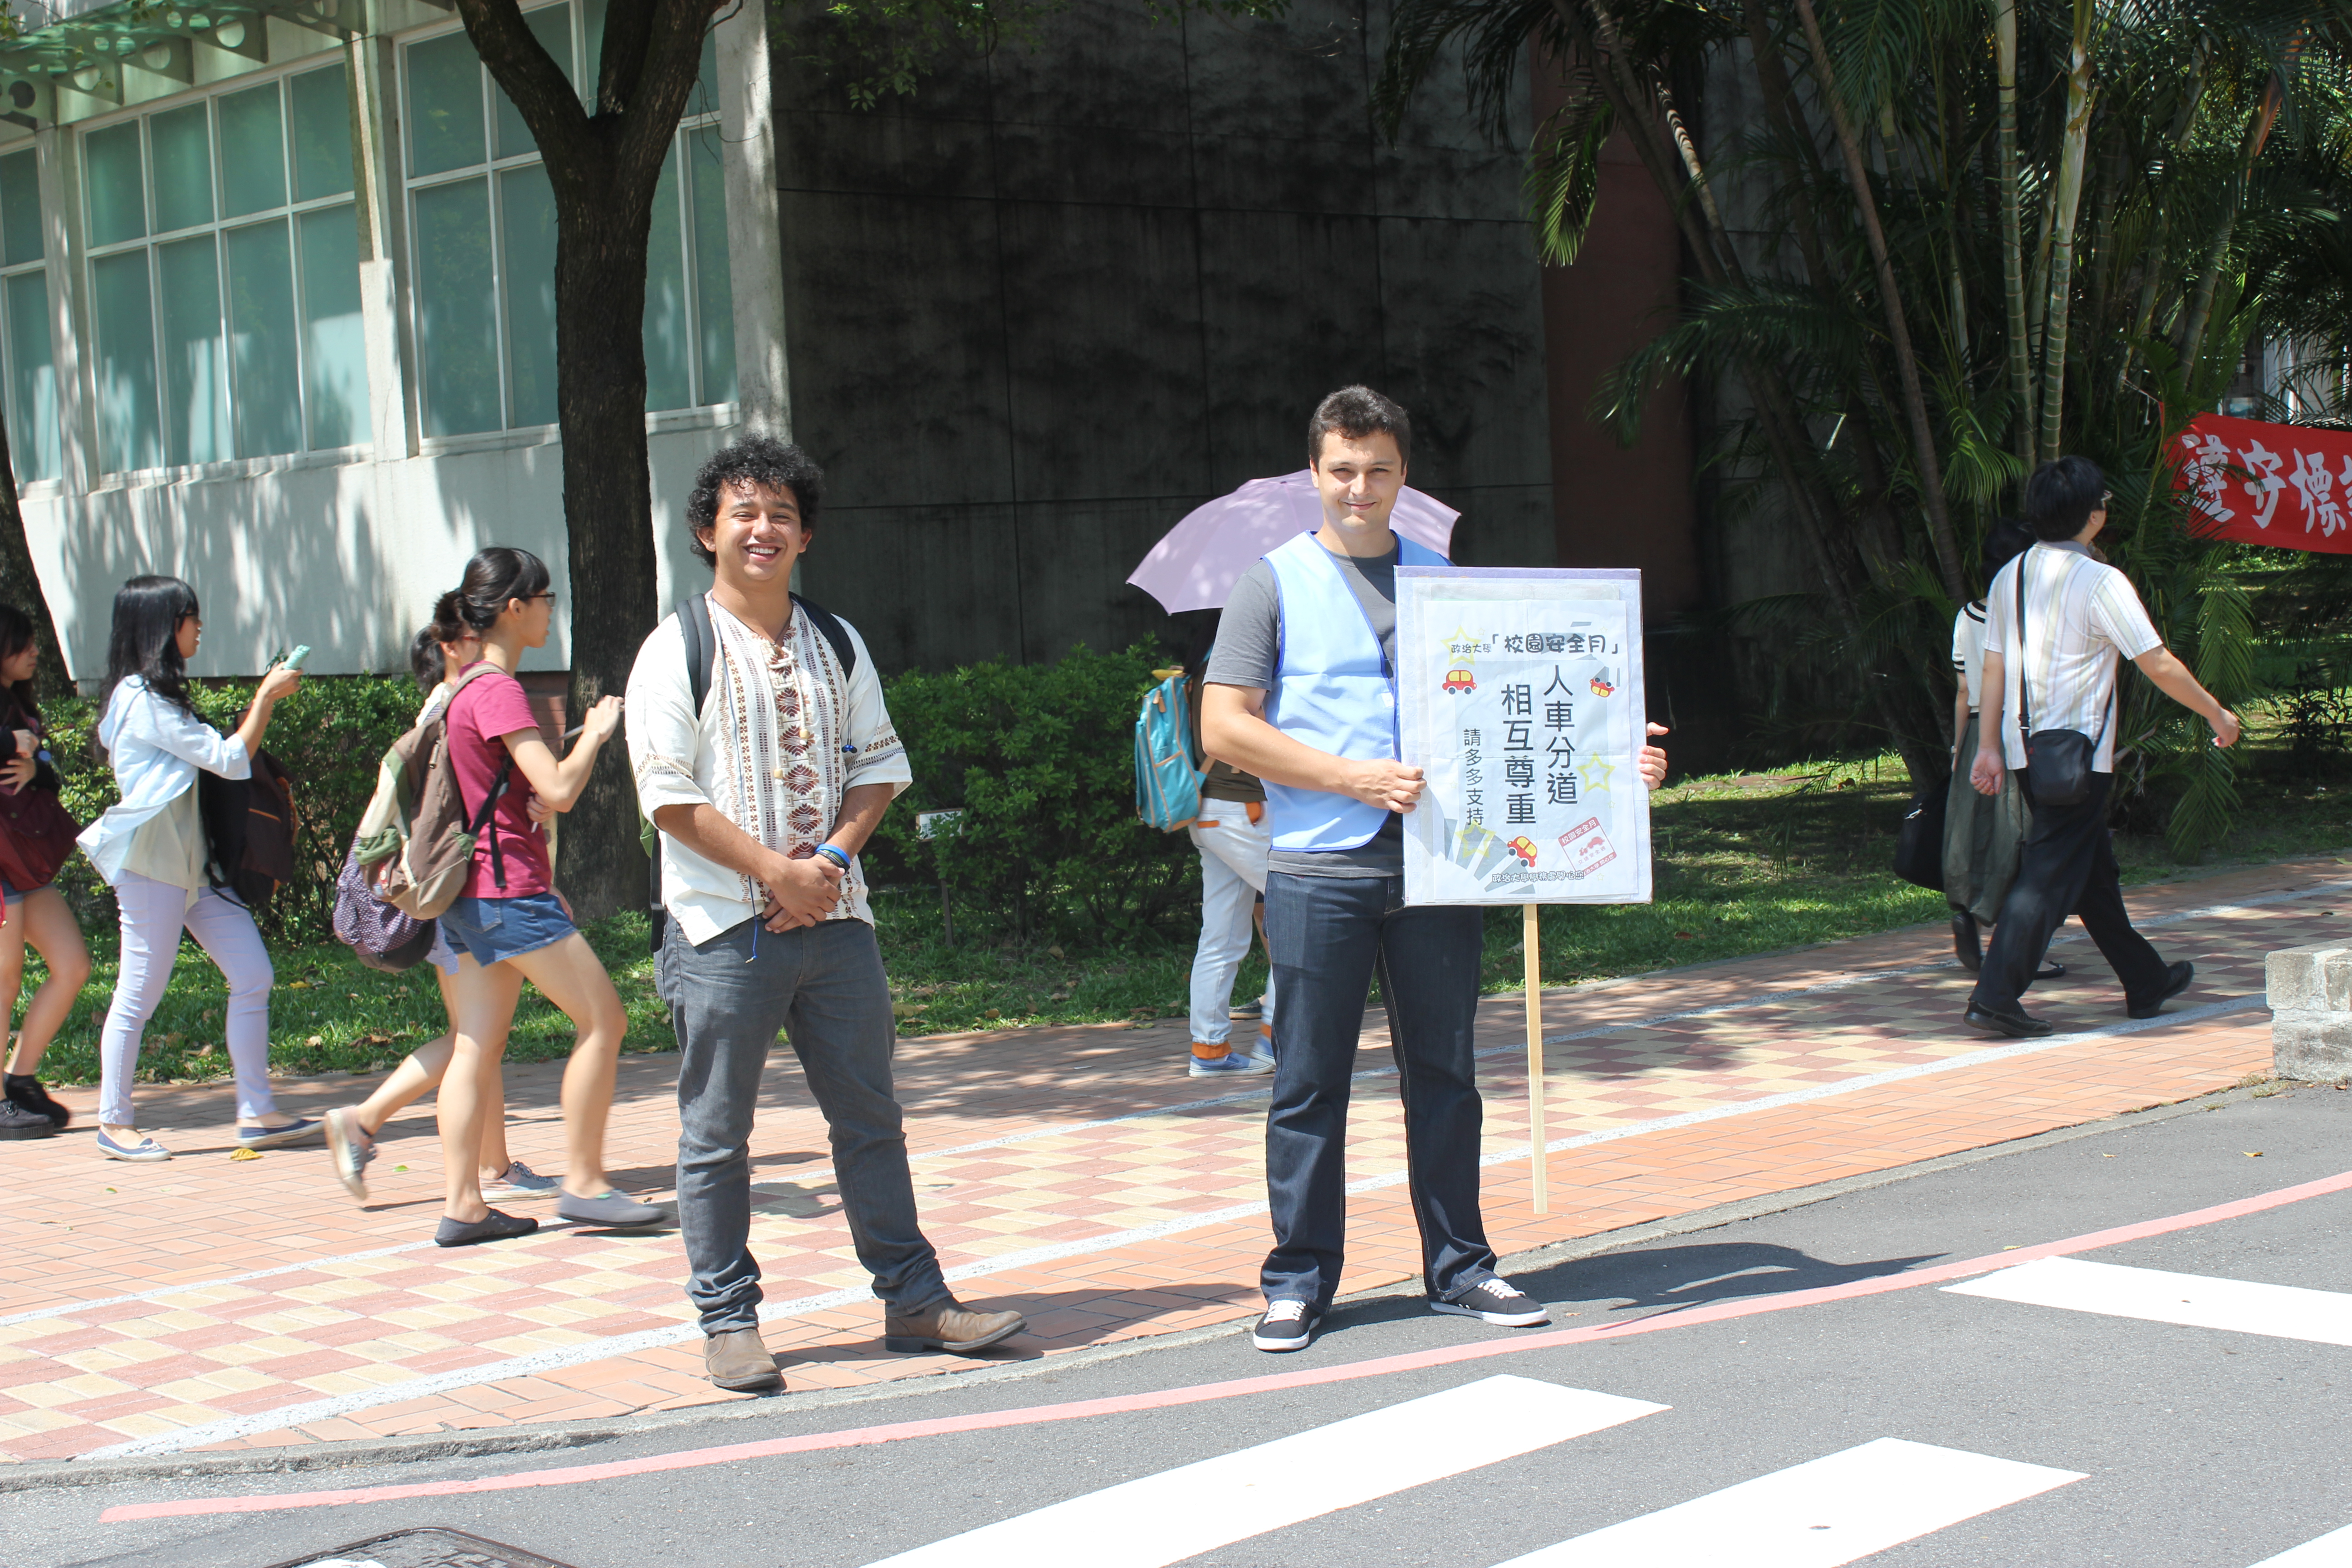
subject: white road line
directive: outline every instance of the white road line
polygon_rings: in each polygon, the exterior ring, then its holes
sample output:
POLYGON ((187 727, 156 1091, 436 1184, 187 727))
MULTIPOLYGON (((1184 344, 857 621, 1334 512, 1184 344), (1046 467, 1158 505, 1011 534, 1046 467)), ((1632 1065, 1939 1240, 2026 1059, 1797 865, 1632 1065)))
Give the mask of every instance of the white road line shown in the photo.
POLYGON ((2158 1270, 2054 1257, 2019 1266, 1942 1289, 1951 1293, 2125 1318, 2339 1345, 2352 1345, 2352 1294, 2158 1270))
POLYGON ((1500 1374, 1216 1458, 1125 1482, 989 1525, 888 1558, 872 1568, 1035 1568, 1040 1563, 1083 1563, 1089 1568, 1155 1568, 1401 1490, 1469 1471, 1668 1408, 1655 1404, 1500 1374))
POLYGON ((1592 1568, 1603 1564, 1639 1564, 1643 1568, 1833 1568, 2084 1478, 2082 1474, 1894 1438, 1882 1438, 1586 1534, 1512 1560, 1498 1568, 1592 1568))
POLYGON ((2352 1568, 2352 1526, 2335 1531, 2255 1564, 2252 1568, 2352 1568))

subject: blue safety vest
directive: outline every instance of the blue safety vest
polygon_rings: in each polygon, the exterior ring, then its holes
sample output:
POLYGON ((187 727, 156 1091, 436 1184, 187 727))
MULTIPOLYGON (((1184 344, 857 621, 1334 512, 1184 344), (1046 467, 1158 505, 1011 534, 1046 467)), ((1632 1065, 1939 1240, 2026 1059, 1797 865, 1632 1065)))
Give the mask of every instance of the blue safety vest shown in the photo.
MULTIPOLYGON (((1280 656, 1265 717, 1281 731, 1320 752, 1355 760, 1399 758, 1396 677, 1344 571, 1311 533, 1302 533, 1264 557, 1275 574, 1280 606, 1280 656)), ((1346 795, 1265 782, 1267 815, 1274 847, 1296 852, 1356 848, 1374 838, 1391 812, 1346 795)), ((1444 556, 1399 535, 1398 565, 1433 566, 1448 564, 1444 556)))

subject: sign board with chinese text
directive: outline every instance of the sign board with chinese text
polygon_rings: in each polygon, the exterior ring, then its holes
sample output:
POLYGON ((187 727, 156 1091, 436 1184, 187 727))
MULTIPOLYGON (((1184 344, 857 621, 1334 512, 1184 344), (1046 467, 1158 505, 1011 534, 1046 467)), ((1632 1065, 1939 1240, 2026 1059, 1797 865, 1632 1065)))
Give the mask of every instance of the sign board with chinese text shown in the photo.
POLYGON ((2191 531, 2201 537, 2314 552, 2352 553, 2352 432, 2268 423, 2210 414, 2196 416, 2174 443, 2174 486, 2186 496, 2191 531))
POLYGON ((1410 904, 1637 903, 1653 896, 1648 795, 1637 768, 1646 724, 1641 640, 1640 575, 1637 571, 1400 567, 1396 573, 1402 760, 1424 769, 1426 792, 1404 821, 1405 900, 1410 904))

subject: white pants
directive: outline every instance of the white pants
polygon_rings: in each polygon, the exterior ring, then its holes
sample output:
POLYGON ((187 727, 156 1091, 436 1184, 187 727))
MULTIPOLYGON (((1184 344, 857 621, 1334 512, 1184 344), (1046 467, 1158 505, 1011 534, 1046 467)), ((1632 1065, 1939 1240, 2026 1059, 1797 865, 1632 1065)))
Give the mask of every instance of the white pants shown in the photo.
POLYGON ((222 971, 229 988, 225 1027, 226 1047, 236 1078, 239 1121, 248 1123, 276 1110, 268 1073, 268 997, 275 975, 263 941, 248 910, 208 888, 199 892, 191 906, 185 889, 126 871, 113 889, 120 908, 121 955, 117 984, 101 1031, 101 1123, 135 1128, 131 1089, 142 1033, 168 987, 184 927, 222 971))
MULTIPOLYGON (((1262 825, 1250 822, 1244 802, 1202 800, 1201 817, 1187 829, 1201 854, 1202 871, 1202 924, 1191 977, 1191 1037, 1195 1043, 1226 1044, 1231 1031, 1230 1010, 1234 976, 1251 944, 1255 900, 1265 891, 1271 836, 1262 825)), ((1269 975, 1266 995, 1270 1008, 1274 988, 1269 975)))

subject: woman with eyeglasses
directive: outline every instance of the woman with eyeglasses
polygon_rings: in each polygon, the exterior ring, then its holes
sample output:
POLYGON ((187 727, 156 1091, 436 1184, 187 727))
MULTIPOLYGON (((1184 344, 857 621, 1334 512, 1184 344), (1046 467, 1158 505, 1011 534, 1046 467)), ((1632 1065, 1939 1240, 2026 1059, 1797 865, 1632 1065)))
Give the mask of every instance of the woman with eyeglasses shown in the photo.
POLYGON ((462 583, 436 607, 436 624, 467 628, 480 639, 479 659, 461 672, 447 708, 448 754, 469 820, 495 795, 489 824, 478 837, 467 885, 439 922, 459 962, 451 988, 453 1047, 436 1104, 445 1165, 445 1209, 435 1240, 449 1247, 529 1234, 538 1221, 492 1210, 482 1196, 476 1165, 494 1076, 526 979, 569 1017, 579 1033, 562 1087, 568 1157, 557 1214, 578 1224, 627 1227, 658 1221, 666 1212, 613 1190, 603 1169, 603 1142, 626 1021, 615 988, 555 888, 547 838, 530 814, 534 800, 562 813, 579 800, 603 746, 618 727, 623 702, 608 695, 588 710, 577 744, 560 761, 545 742, 515 672, 525 651, 546 644, 553 608, 550 574, 538 557, 520 549, 490 546, 470 559, 462 583))
POLYGON ((320 1122, 289 1117, 276 1109, 268 1072, 268 996, 274 976, 267 949, 247 909, 212 887, 206 868, 210 856, 195 789, 199 769, 229 779, 246 779, 277 702, 299 689, 300 674, 280 664, 265 675, 236 731, 226 737, 195 715, 184 669, 199 647, 203 622, 194 591, 176 577, 150 575, 130 579, 115 595, 98 738, 115 775, 121 798, 78 841, 117 898, 121 951, 115 991, 102 1028, 99 1151, 107 1158, 136 1162, 167 1161, 171 1151, 139 1131, 131 1091, 144 1028, 168 986, 184 930, 193 935, 228 981, 226 1041, 237 1088, 236 1142, 250 1150, 280 1146, 319 1136, 320 1122))

